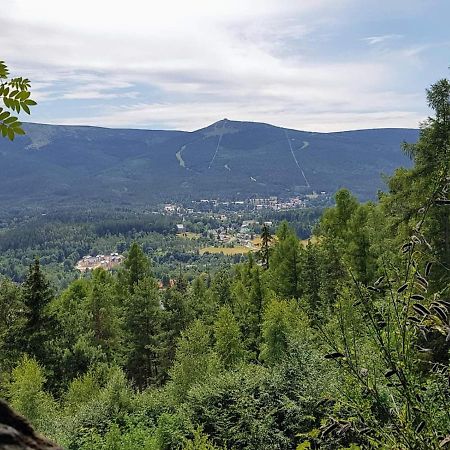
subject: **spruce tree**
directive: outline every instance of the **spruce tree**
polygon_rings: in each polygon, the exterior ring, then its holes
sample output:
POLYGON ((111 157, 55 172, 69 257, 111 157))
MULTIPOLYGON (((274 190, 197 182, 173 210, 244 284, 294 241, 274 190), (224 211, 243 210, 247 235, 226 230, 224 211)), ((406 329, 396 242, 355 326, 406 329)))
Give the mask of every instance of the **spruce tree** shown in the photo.
POLYGON ((161 376, 164 378, 174 359, 177 342, 182 333, 190 323, 193 317, 193 311, 189 309, 188 296, 182 293, 175 287, 166 290, 162 299, 162 306, 163 310, 162 319, 162 325, 161 346, 160 350, 161 358, 161 376))
POLYGON ((212 280, 211 284, 210 291, 216 304, 221 306, 224 305, 231 304, 231 290, 230 275, 229 270, 223 269, 216 273, 212 280))
POLYGON ((217 308, 208 292, 204 276, 198 276, 192 283, 189 290, 187 299, 188 301, 188 306, 192 313, 197 318, 201 318, 204 322, 209 324, 213 322, 215 313, 217 308))
POLYGON ((134 293, 127 299, 124 310, 125 324, 128 348, 126 356, 127 360, 126 364, 126 368, 129 375, 140 389, 144 388, 157 381, 160 371, 160 359, 162 312, 159 293, 154 279, 147 277, 142 280, 135 286, 134 293))
POLYGON ((267 305, 264 312, 262 327, 262 337, 263 339, 261 351, 261 359, 271 366, 279 363, 285 355, 288 349, 289 339, 293 337, 302 325, 303 318, 295 301, 280 300, 273 298, 267 305))
POLYGON ((436 265, 432 273, 432 281, 437 281, 436 286, 430 286, 433 290, 437 290, 445 285, 448 278, 448 272, 450 265, 450 208, 449 204, 450 164, 450 80, 442 79, 431 86, 427 91, 428 106, 434 111, 435 117, 428 118, 421 126, 420 137, 416 144, 404 144, 404 149, 414 162, 414 167, 410 169, 399 169, 389 181, 390 195, 384 196, 383 201, 389 214, 395 218, 394 224, 401 230, 400 224, 415 227, 420 220, 424 211, 424 207, 428 202, 427 214, 422 227, 422 233, 429 235, 428 240, 440 264, 436 265), (430 201, 436 206, 432 208, 430 201))
POLYGON ((271 262, 271 266, 268 272, 270 283, 270 288, 280 295, 285 298, 295 298, 299 297, 300 293, 300 244, 298 239, 293 230, 286 223, 282 223, 277 231, 278 240, 272 251, 271 262))
POLYGON ((132 293, 139 282, 145 278, 151 276, 151 271, 150 262, 143 252, 140 246, 135 241, 131 246, 128 255, 123 264, 124 268, 121 274, 123 279, 125 277, 125 282, 128 288, 128 291, 132 293))
POLYGON ((261 248, 259 254, 263 268, 266 270, 269 269, 269 262, 270 244, 272 240, 272 237, 270 233, 269 227, 265 224, 263 224, 261 235, 261 248))
POLYGON ((95 347, 99 347, 104 353, 109 360, 115 359, 122 349, 121 347, 123 338, 121 324, 121 309, 118 304, 113 287, 113 277, 109 273, 102 269, 96 269, 93 274, 91 290, 86 300, 87 315, 89 324, 89 333, 91 337, 91 344, 95 347))
POLYGON ((48 306, 53 297, 53 292, 48 281, 40 269, 40 260, 36 258, 33 264, 29 266, 29 271, 26 279, 23 285, 23 293, 24 313, 25 323, 19 339, 22 343, 21 349, 45 365, 50 351, 49 346, 55 326, 55 320, 49 315, 48 306))
POLYGON ((244 348, 242 342, 242 336, 237 322, 229 306, 224 306, 218 311, 217 319, 214 324, 215 348, 217 353, 226 369, 232 368, 238 365, 242 361, 245 354, 244 348))
POLYGON ((261 343, 261 327, 264 304, 264 288, 261 276, 261 270, 257 265, 252 271, 251 285, 249 293, 249 299, 252 313, 249 318, 249 337, 248 335, 249 350, 255 354, 257 360, 259 357, 259 351, 261 343))
POLYGON ((306 303, 309 316, 318 319, 321 315, 321 300, 319 295, 321 283, 320 270, 320 258, 318 252, 318 248, 309 241, 301 256, 301 270, 302 298, 306 303))
POLYGON ((25 324, 25 320, 23 316, 24 306, 22 301, 21 288, 8 279, 0 279, 0 377, 3 370, 9 372, 12 368, 22 350, 17 344, 17 337, 22 335, 25 324))
POLYGON ((174 363, 170 370, 173 393, 178 400, 184 400, 192 386, 207 381, 219 373, 220 364, 216 354, 211 351, 211 337, 208 327, 200 321, 196 320, 183 332, 181 338, 178 342, 174 363))

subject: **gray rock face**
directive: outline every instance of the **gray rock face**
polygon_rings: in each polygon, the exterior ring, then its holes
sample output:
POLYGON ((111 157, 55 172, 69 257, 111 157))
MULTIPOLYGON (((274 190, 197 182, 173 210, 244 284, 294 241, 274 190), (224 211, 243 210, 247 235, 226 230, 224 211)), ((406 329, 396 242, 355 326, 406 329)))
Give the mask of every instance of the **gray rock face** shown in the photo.
POLYGON ((62 450, 62 448, 43 437, 38 435, 27 421, 12 410, 4 401, 0 400, 0 450, 62 450))

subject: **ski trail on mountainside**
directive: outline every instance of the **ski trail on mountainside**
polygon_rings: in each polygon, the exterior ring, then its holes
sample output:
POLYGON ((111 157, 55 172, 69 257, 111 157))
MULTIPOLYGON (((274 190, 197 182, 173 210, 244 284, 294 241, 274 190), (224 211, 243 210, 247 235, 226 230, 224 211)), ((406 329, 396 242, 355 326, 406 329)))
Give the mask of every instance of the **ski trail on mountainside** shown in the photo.
POLYGON ((285 130, 285 135, 288 142, 291 153, 296 165, 300 171, 305 181, 306 184, 307 185, 303 187, 307 187, 310 188, 311 187, 304 173, 304 172, 299 164, 292 147, 292 145, 288 135, 287 130, 285 130))
POLYGON ((185 150, 186 146, 187 145, 183 145, 177 153, 176 151, 176 157, 178 161, 180 166, 184 168, 186 168, 185 162, 182 157, 182 152, 185 150))
POLYGON ((209 164, 208 169, 210 169, 212 165, 213 164, 219 150, 219 149, 223 134, 223 132, 219 134, 219 137, 216 149, 212 159, 209 164))

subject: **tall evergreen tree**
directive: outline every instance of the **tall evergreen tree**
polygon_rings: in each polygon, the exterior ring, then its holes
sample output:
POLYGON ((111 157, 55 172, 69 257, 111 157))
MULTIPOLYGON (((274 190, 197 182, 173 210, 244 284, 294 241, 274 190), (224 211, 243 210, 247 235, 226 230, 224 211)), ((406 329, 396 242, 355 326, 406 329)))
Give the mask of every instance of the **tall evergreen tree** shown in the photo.
POLYGON ((211 337, 208 328, 201 321, 196 320, 183 332, 181 338, 178 343, 175 360, 170 372, 174 394, 179 399, 185 399, 190 388, 194 385, 208 380, 213 376, 218 374, 220 365, 217 356, 211 350, 211 337))
POLYGON ((239 364, 242 361, 245 354, 244 348, 242 342, 242 338, 238 324, 229 306, 224 306, 218 311, 217 319, 214 324, 215 348, 217 353, 224 365, 226 369, 232 368, 239 364))
POLYGON ((272 252, 270 269, 267 271, 270 279, 270 288, 284 298, 296 298, 300 296, 300 243, 294 232, 286 223, 282 223, 277 231, 278 240, 275 245, 272 252))
POLYGON ((264 305, 264 288, 261 274, 261 270, 257 265, 252 271, 251 286, 249 292, 249 300, 251 307, 252 314, 250 317, 251 320, 249 326, 248 344, 249 350, 255 354, 257 360, 259 357, 259 352, 261 344, 261 327, 264 305))
POLYGON ((353 213, 352 217, 348 220, 348 228, 345 253, 346 261, 351 269, 354 277, 359 281, 366 285, 373 279, 377 269, 376 262, 371 250, 371 244, 368 226, 368 217, 374 205, 370 204, 359 205, 353 213))
POLYGON ((335 242, 331 239, 324 238, 320 245, 320 277, 321 281, 320 286, 321 312, 321 316, 330 318, 332 316, 329 313, 333 311, 340 285, 345 279, 346 273, 342 261, 342 255, 339 251, 335 242))
POLYGON ((306 308, 310 316, 316 318, 320 317, 322 313, 321 308, 320 288, 321 284, 320 263, 320 259, 318 247, 313 244, 309 241, 301 255, 301 264, 300 262, 301 270, 302 299, 306 302, 306 308))
POLYGON ((126 368, 128 373, 138 387, 142 389, 158 380, 160 369, 161 336, 162 314, 160 296, 154 278, 144 278, 134 287, 134 293, 126 300, 124 311, 126 333, 127 341, 126 368))
POLYGON ((172 364, 175 356, 176 346, 181 334, 187 327, 193 319, 193 312, 189 307, 188 296, 179 291, 175 286, 166 290, 162 299, 163 314, 162 317, 161 355, 161 370, 163 379, 167 374, 168 370, 172 364))
POLYGON ((10 371, 15 363, 21 350, 16 344, 18 336, 21 336, 24 328, 25 322, 23 315, 24 306, 22 301, 21 290, 19 286, 7 279, 0 278, 0 385, 1 383, 2 372, 6 373, 10 371))
POLYGON ((287 351, 290 338, 294 336, 295 332, 299 329, 301 320, 300 316, 300 312, 296 302, 294 301, 271 299, 265 308, 262 326, 262 335, 263 339, 261 351, 261 359, 270 365, 274 365, 280 362, 285 355, 287 351))
POLYGON ((91 285, 91 290, 86 300, 86 305, 92 345, 101 349, 110 361, 118 357, 122 350, 122 345, 123 337, 121 323, 121 318, 122 314, 115 295, 112 276, 103 269, 95 269, 91 285))
POLYGON ((213 302, 211 297, 208 292, 204 276, 200 276, 194 279, 190 287, 187 299, 188 299, 188 307, 196 318, 201 318, 205 323, 210 324, 212 323, 217 307, 213 302))
POLYGON ((124 269, 121 274, 121 278, 125 278, 125 282, 128 288, 129 292, 133 292, 138 283, 145 278, 151 276, 151 268, 149 260, 143 252, 140 246, 135 241, 131 246, 128 254, 123 264, 124 269))
MULTIPOLYGON (((431 277, 439 283, 433 289, 438 290, 446 281, 450 267, 450 208, 446 202, 449 198, 450 184, 450 81, 446 79, 441 79, 427 90, 427 98, 429 107, 434 111, 436 117, 431 117, 421 125, 420 138, 416 144, 405 144, 404 149, 414 162, 414 167, 408 170, 400 168, 389 181, 390 195, 382 198, 389 214, 396 218, 396 224, 409 223, 414 227, 423 215, 423 207, 428 204, 426 217, 421 231, 429 236, 429 241, 440 264, 435 266, 431 277), (430 202, 434 203, 437 207, 430 208, 430 202)), ((401 226, 396 228, 401 231, 401 226)))
POLYGON ((340 189, 335 195, 336 206, 325 211, 320 220, 319 230, 320 234, 333 237, 345 242, 348 232, 348 224, 352 216, 358 207, 358 200, 346 189, 340 189))
POLYGON ((19 340, 22 344, 21 349, 45 365, 49 356, 50 348, 50 342, 55 326, 55 322, 49 313, 48 307, 53 297, 53 293, 49 282, 41 271, 39 259, 36 258, 33 264, 29 266, 29 271, 26 279, 23 285, 23 296, 25 325, 19 340))
POLYGON ((232 299, 231 295, 230 274, 228 270, 222 269, 214 275, 211 284, 210 291, 216 304, 221 306, 224 305, 231 304, 232 299))
POLYGON ((188 290, 188 281, 185 276, 181 273, 181 269, 180 268, 180 272, 175 281, 175 285, 173 286, 177 289, 176 290, 183 294, 186 294, 188 290))
POLYGON ((265 224, 264 223, 262 228, 261 235, 261 248, 259 254, 262 264, 262 265, 265 270, 269 269, 269 262, 270 244, 272 240, 272 237, 270 233, 269 227, 265 224))

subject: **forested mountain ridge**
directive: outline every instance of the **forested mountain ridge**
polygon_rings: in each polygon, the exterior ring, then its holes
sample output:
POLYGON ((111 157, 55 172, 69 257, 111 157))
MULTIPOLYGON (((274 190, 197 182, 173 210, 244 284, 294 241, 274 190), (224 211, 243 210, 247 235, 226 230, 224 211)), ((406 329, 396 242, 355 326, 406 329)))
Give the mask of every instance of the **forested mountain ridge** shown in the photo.
POLYGON ((410 166, 410 160, 401 152, 401 143, 417 141, 418 131, 413 129, 379 129, 329 133, 316 133, 285 129, 262 123, 238 122, 224 119, 205 128, 192 132, 111 129, 90 127, 23 124, 26 136, 18 136, 13 143, 0 140, 0 202, 4 205, 84 205, 101 200, 104 205, 136 205, 193 198, 215 198, 238 199, 269 195, 291 196, 295 194, 325 191, 330 194, 342 187, 350 188, 361 199, 375 198, 377 189, 383 188, 382 174, 391 174, 397 166, 410 166))

